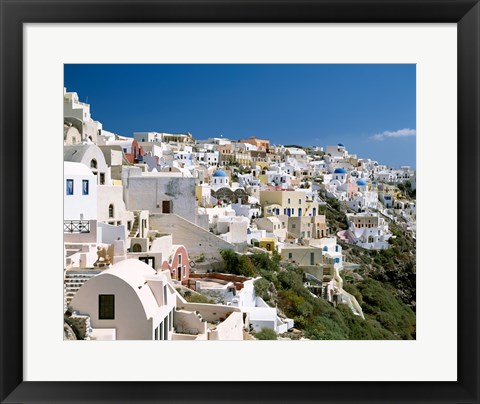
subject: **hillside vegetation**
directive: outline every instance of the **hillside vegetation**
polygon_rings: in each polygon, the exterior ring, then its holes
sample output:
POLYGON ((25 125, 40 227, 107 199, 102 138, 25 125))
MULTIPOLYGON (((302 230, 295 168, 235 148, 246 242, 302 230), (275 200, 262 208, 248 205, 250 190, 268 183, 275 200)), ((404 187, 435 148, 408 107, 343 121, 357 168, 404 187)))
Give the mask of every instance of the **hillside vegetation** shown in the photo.
MULTIPOLYGON (((361 265, 356 272, 361 275, 379 281, 396 297, 415 311, 416 299, 416 242, 411 233, 389 219, 385 218, 394 237, 389 240, 391 248, 384 250, 368 250, 342 242, 337 239, 337 241, 342 247, 345 257, 345 261, 361 265)), ((334 199, 326 198, 326 205, 322 208, 321 213, 326 215, 326 220, 334 235, 339 231, 348 228, 345 214, 347 209, 334 199)))
POLYGON ((358 340, 385 339, 415 339, 415 314, 407 305, 397 298, 389 286, 367 276, 354 278, 352 275, 345 280, 345 289, 356 297, 364 310, 365 320, 353 314, 346 305, 340 305, 336 308, 327 301, 312 295, 303 285, 303 271, 294 265, 281 263, 279 256, 275 254, 271 257, 263 253, 255 253, 249 256, 240 256, 230 250, 223 250, 222 255, 226 263, 227 272, 241 274, 254 270, 254 276, 263 276, 255 284, 255 292, 273 307, 277 306, 281 314, 294 319, 296 328, 300 329, 306 338, 314 339, 337 340, 353 339, 358 340))
POLYGON ((410 233, 399 226, 390 222, 389 227, 395 237, 389 240, 391 245, 389 249, 375 251, 367 250, 341 242, 346 261, 359 264, 360 268, 356 272, 361 275, 378 281, 386 288, 397 298, 415 311, 416 301, 416 244, 410 233))

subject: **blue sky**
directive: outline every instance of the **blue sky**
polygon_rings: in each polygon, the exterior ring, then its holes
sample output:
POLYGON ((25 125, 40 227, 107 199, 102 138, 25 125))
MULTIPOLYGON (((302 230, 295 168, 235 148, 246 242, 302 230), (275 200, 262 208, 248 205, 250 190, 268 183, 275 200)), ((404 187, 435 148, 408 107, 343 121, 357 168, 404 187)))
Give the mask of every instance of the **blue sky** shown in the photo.
POLYGON ((291 144, 324 146, 343 143, 349 151, 363 158, 370 158, 395 167, 402 165, 416 166, 416 65, 322 65, 318 64, 214 65, 121 65, 89 64, 85 65, 65 65, 64 83, 68 91, 78 92, 81 101, 90 103, 92 118, 102 122, 104 129, 125 136, 133 136, 133 131, 151 131, 175 133, 191 132, 195 139, 224 136, 233 140, 252 136, 269 139, 274 144, 291 144))

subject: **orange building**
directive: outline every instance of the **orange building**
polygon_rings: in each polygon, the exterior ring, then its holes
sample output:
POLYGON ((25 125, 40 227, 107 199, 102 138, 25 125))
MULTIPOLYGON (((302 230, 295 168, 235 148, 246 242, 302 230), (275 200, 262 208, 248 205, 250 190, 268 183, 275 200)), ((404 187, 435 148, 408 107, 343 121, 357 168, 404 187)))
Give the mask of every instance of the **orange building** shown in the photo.
POLYGON ((258 139, 254 136, 251 137, 247 139, 239 140, 240 143, 248 143, 256 146, 258 150, 263 151, 268 151, 270 144, 269 140, 266 140, 258 139))

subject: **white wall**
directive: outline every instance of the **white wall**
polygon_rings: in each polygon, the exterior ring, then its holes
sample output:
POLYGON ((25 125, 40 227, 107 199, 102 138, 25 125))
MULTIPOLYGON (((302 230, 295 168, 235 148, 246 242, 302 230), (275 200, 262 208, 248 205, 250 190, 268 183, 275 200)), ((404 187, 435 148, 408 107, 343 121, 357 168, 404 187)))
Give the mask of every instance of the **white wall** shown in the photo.
POLYGON ((165 234, 160 237, 156 237, 152 242, 150 249, 151 252, 161 253, 165 260, 167 260, 171 253, 172 249, 173 242, 172 235, 170 234, 165 234))
POLYGON ((64 220, 97 220, 97 191, 96 178, 87 166, 80 163, 74 163, 68 162, 64 164, 64 183, 63 187, 64 191, 64 220), (67 195, 66 193, 67 179, 73 179, 73 195, 67 195), (82 180, 88 181, 88 195, 82 195, 82 180))
POLYGON ((214 329, 210 331, 209 338, 211 340, 243 340, 243 314, 240 312, 234 312, 229 315, 227 319, 221 323, 214 329))
POLYGON ((151 229, 159 231, 163 233, 169 233, 173 234, 175 243, 184 245, 191 256, 194 256, 203 253, 208 257, 220 257, 219 253, 220 249, 234 249, 233 245, 225 241, 206 230, 176 215, 150 215, 150 223, 151 229))
POLYGON ((220 234, 224 234, 228 232, 227 241, 233 243, 242 243, 247 241, 247 231, 249 223, 249 219, 242 217, 222 217, 218 219, 217 228, 220 234))
POLYGON ((195 221, 196 204, 195 197, 195 179, 175 176, 158 176, 154 175, 148 176, 138 175, 138 172, 131 170, 122 170, 123 193, 127 210, 147 210, 152 213, 164 213, 162 206, 163 201, 172 201, 171 213, 175 213, 193 222, 195 221))
POLYGON ((117 339, 126 340, 151 340, 152 322, 147 320, 143 307, 135 292, 129 284, 120 279, 115 276, 105 274, 91 279, 84 284, 76 294, 71 303, 72 308, 82 314, 88 314, 91 318, 91 322, 92 328, 116 328, 117 339), (99 294, 115 294, 115 320, 101 320, 98 318, 99 294))
POLYGON ((236 296, 235 296, 234 300, 237 299, 238 303, 233 302, 232 305, 242 308, 243 307, 255 307, 256 300, 256 296, 254 290, 254 279, 244 281, 243 288, 239 291, 238 291, 236 296))
POLYGON ((126 239, 126 229, 124 225, 119 226, 106 224, 107 223, 98 222, 98 227, 101 228, 101 238, 98 243, 107 244, 112 244, 119 239, 125 241, 126 239))
POLYGON ((123 190, 121 186, 115 186, 106 185, 102 186, 98 186, 97 195, 98 195, 97 202, 97 210, 98 212, 97 217, 99 221, 108 222, 115 222, 115 224, 119 221, 126 226, 127 220, 133 220, 133 214, 130 212, 127 213, 125 204, 123 200, 123 190), (112 204, 114 208, 114 213, 113 218, 109 218, 109 206, 112 204))
POLYGON ((174 326, 177 333, 183 333, 189 335, 198 335, 202 334, 206 335, 207 331, 207 323, 200 320, 198 316, 194 312, 181 310, 177 310, 174 314, 174 326))

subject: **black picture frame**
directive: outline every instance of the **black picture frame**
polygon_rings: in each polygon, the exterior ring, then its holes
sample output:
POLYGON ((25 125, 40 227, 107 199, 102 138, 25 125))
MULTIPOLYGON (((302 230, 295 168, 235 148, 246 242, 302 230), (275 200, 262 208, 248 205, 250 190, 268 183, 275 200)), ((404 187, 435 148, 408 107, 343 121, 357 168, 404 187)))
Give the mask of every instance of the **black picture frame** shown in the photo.
MULTIPOLYGON (((1 174, 0 180, 1 236, 0 250, 1 352, 0 399, 2 403, 154 403, 243 403, 311 402, 374 403, 479 403, 479 295, 479 215, 480 43, 480 0, 269 0, 139 0, 111 1, 0 0, 1 30, 0 134, 1 174), (458 34, 458 236, 458 298, 458 382, 181 382, 27 382, 23 380, 23 244, 23 160, 21 156, 23 148, 23 23, 80 23, 215 22, 234 23, 238 22, 299 23, 325 22, 402 23, 457 23, 458 34)), ((447 289, 438 293, 448 299, 447 289)))

